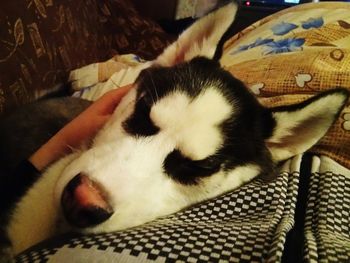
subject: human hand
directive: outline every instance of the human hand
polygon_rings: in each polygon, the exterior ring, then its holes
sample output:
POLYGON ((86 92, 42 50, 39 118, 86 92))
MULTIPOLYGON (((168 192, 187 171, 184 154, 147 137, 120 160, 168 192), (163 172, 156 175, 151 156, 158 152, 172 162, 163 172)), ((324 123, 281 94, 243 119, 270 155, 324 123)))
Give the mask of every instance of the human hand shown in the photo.
POLYGON ((51 139, 37 150, 29 159, 29 160, 39 171, 43 169, 53 162, 71 151, 72 149, 77 148, 85 141, 95 136, 98 130, 100 130, 110 117, 114 110, 121 100, 124 95, 129 91, 132 86, 130 85, 110 91, 105 94, 54 135, 51 139))

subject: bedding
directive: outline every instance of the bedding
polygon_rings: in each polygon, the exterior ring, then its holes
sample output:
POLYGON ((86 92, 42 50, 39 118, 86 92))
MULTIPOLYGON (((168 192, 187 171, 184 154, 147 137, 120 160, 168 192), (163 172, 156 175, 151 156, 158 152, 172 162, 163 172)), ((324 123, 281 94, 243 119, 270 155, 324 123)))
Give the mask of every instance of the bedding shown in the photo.
MULTIPOLYGON (((236 77, 244 82, 259 97, 264 104, 270 107, 301 101, 312 94, 338 87, 350 88, 350 5, 346 3, 320 3, 316 4, 306 4, 287 9, 259 21, 233 37, 226 43, 223 57, 221 61, 222 65, 236 77)), ((350 167, 350 104, 343 111, 339 119, 328 133, 311 151, 320 154, 327 155, 346 167, 350 167)))
MULTIPOLYGON (((297 156, 282 165, 276 179, 268 182, 257 179, 232 192, 138 227, 113 233, 86 236, 70 235, 45 242, 19 255, 16 262, 188 262, 302 262, 350 262, 350 256, 350 118, 350 104, 348 104, 328 134, 304 156, 297 156)), ((281 11, 256 23, 234 36, 226 42, 221 63, 227 70, 247 84, 263 103, 273 107, 281 104, 297 102, 319 91, 340 86, 350 89, 350 5, 346 3, 318 3, 301 5, 281 11)), ((135 55, 117 56, 106 62, 94 64, 72 72, 71 79, 76 90, 74 96, 95 100, 108 90, 133 82, 138 73, 147 63, 135 55), (115 66, 113 73, 106 69, 107 64, 115 66)))

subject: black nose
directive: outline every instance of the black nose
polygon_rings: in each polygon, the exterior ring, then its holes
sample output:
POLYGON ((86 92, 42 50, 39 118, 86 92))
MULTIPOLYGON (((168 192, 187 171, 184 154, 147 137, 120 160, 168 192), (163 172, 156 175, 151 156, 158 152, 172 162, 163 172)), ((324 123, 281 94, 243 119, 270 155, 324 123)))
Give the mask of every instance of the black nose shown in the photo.
POLYGON ((64 189, 61 199, 61 203, 64 215, 69 224, 81 228, 91 227, 92 226, 97 225, 107 220, 114 212, 108 202, 105 194, 99 185, 91 180, 85 175, 80 173, 69 182, 64 189))

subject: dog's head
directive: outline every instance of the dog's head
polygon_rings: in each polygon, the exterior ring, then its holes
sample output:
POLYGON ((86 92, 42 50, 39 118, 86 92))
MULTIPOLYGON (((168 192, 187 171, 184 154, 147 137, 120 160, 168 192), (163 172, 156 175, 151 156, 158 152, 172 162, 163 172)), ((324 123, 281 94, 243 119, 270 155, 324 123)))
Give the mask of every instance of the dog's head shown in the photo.
POLYGON ((88 232, 113 231, 142 224, 155 218, 175 212, 190 205, 221 194, 237 187, 259 175, 271 174, 276 163, 303 152, 316 143, 326 132, 335 120, 347 99, 347 93, 340 89, 324 93, 297 105, 268 109, 260 105, 256 99, 241 82, 220 67, 219 63, 213 60, 217 45, 224 33, 232 22, 236 11, 236 5, 229 4, 195 23, 155 60, 152 66, 141 72, 133 88, 122 100, 111 119, 100 132, 89 149, 78 154, 76 158, 65 168, 57 186, 64 213, 68 222, 88 232))

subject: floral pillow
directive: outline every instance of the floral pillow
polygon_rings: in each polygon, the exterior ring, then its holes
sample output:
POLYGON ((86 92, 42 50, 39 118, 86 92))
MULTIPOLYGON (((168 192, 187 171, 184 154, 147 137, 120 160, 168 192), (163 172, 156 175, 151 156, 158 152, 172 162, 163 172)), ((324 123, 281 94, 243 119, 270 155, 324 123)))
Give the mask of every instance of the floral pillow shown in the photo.
MULTIPOLYGON (((225 43, 224 55, 221 61, 222 65, 235 76, 245 82, 252 91, 259 96, 262 102, 269 106, 278 106, 285 103, 292 103, 300 101, 318 92, 338 87, 350 88, 350 4, 337 2, 313 3, 296 6, 282 11, 261 20, 234 36, 225 43)), ((328 155, 350 169, 350 103, 341 114, 334 126, 312 151, 318 154, 328 155)))

